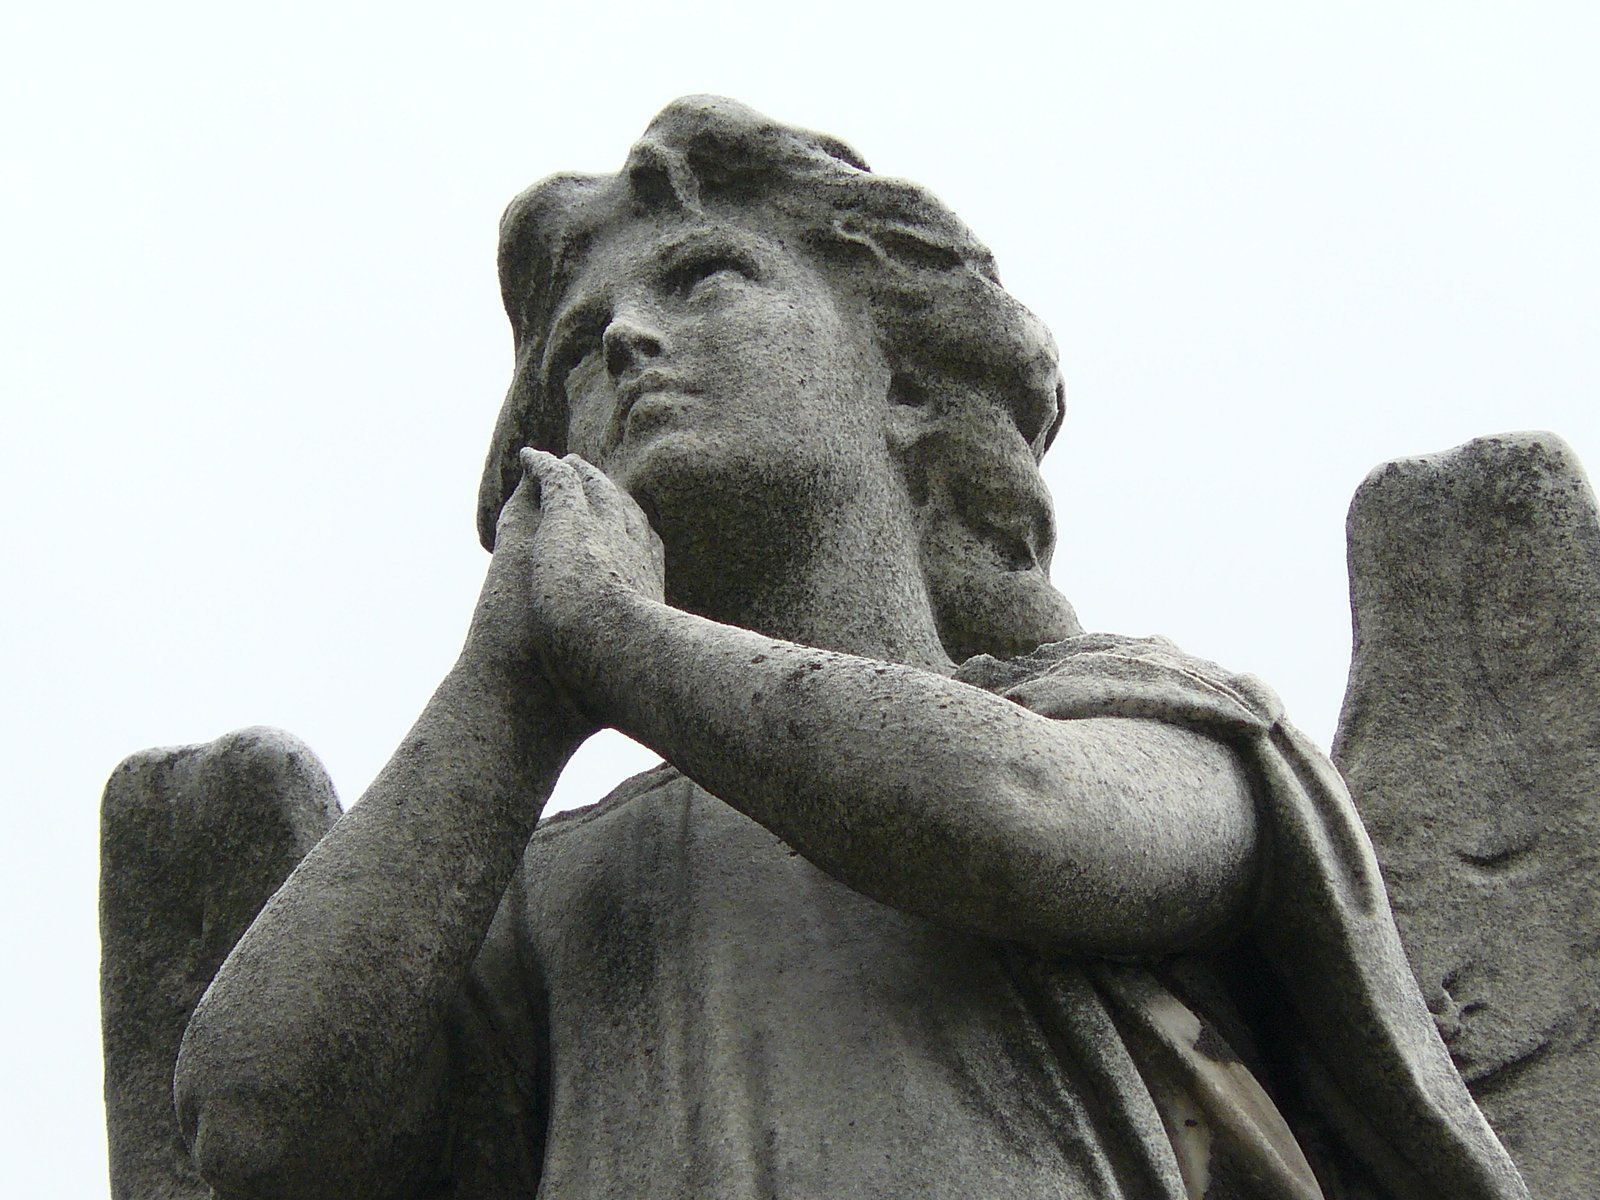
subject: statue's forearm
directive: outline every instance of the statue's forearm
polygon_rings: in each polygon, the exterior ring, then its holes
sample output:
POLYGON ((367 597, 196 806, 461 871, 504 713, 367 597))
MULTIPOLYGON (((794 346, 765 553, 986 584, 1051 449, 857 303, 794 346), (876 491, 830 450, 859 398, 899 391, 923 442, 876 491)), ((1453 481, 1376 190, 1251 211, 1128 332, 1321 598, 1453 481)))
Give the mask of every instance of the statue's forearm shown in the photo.
POLYGON ((179 1058, 176 1085, 180 1120, 198 1163, 228 1195, 360 1196, 382 1194, 421 1163, 402 1161, 395 1148, 423 1147, 436 1132, 432 1109, 442 1073, 442 1021, 514 871, 554 779, 582 735, 544 688, 464 658, 442 684, 401 746, 364 797, 312 851, 243 937, 193 1017, 179 1058))
POLYGON ((1065 949, 1127 954, 1168 952, 1210 937, 1236 915, 1254 876, 1258 826, 1245 772, 1231 750, 1199 734, 1149 720, 1050 721, 994 695, 923 670, 807 648, 719 624, 631 595, 616 594, 606 627, 615 632, 579 671, 585 689, 625 731, 650 745, 707 788, 781 836, 818 865, 867 895, 956 926, 1065 949))

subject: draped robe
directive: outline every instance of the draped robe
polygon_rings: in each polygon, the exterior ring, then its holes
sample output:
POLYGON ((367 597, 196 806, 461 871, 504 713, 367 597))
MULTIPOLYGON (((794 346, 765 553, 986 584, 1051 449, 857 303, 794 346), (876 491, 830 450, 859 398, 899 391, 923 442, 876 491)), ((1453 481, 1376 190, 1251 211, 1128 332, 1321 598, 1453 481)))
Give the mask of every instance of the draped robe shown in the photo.
POLYGON ((1035 1197, 1102 1200, 1513 1200, 1528 1193, 1455 1072, 1407 968, 1369 842, 1335 769, 1283 716, 1277 698, 1259 682, 1182 654, 1167 641, 1085 634, 1013 660, 971 659, 955 676, 1053 719, 1124 717, 1167 721, 1227 741, 1251 770, 1267 846, 1251 915, 1218 944, 1157 961, 1056 956, 943 927, 864 897, 819 871, 773 835, 666 766, 627 782, 597 806, 542 823, 481 951, 453 1022, 459 1090, 449 1167, 456 1195, 723 1200, 835 1196, 863 1200, 1035 1197))

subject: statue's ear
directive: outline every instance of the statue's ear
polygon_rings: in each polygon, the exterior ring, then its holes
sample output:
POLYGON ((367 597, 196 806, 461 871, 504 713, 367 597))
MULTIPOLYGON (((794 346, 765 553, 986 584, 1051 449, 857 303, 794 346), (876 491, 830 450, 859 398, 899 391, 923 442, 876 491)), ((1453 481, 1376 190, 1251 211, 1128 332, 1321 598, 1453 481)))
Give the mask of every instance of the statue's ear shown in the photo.
POLYGON ((1053 541, 1053 509, 1038 473, 1034 453, 1008 408, 950 378, 937 394, 907 374, 895 373, 886 410, 886 439, 915 511, 922 569, 941 640, 950 656, 958 662, 981 652, 1006 658, 1082 632, 1070 603, 1049 582, 1048 567, 1053 541))
POLYGON ((926 443, 938 437, 940 422, 934 405, 930 404, 927 389, 918 381, 903 372, 895 372, 892 377, 884 408, 884 425, 886 445, 899 470, 913 503, 920 507, 926 503, 929 494, 928 463, 930 447, 926 443))

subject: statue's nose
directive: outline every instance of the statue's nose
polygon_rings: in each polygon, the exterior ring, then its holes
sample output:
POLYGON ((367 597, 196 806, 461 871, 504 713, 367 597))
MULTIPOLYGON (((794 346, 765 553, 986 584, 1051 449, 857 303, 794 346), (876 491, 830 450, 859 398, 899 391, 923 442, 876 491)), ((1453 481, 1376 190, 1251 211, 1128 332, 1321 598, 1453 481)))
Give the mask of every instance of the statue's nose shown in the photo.
POLYGON ((661 336, 650 323, 637 314, 620 312, 609 323, 603 335, 603 346, 606 368, 615 381, 631 369, 639 369, 649 361, 661 355, 664 349, 661 336))

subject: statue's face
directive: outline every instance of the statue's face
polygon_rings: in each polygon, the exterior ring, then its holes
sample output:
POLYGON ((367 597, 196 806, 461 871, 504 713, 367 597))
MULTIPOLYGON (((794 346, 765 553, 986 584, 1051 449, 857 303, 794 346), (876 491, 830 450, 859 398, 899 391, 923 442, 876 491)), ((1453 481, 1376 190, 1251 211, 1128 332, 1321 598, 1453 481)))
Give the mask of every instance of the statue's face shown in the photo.
POLYGON ((666 220, 630 223, 610 230, 592 246, 557 310, 545 360, 548 388, 565 393, 570 450, 594 462, 634 495, 683 494, 685 482, 704 491, 714 478, 740 486, 782 487, 790 479, 858 468, 873 454, 883 456, 882 399, 887 393, 887 370, 861 322, 842 312, 833 291, 816 270, 773 240, 734 226, 666 220))

